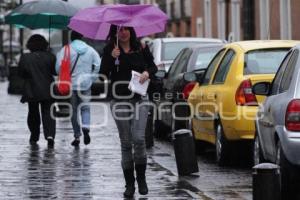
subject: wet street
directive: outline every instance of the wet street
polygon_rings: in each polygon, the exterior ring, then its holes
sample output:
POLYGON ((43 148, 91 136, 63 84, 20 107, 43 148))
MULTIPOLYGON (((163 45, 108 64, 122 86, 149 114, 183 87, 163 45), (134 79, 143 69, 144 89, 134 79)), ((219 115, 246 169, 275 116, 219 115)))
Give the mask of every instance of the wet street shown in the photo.
MULTIPOLYGON (((1 111, 0 130, 0 199, 72 199, 123 199, 124 181, 120 163, 121 155, 118 134, 107 103, 99 102, 92 104, 92 112, 91 145, 85 146, 81 141, 80 148, 74 149, 70 144, 73 138, 70 120, 61 120, 57 122, 56 142, 54 149, 48 149, 42 133, 37 147, 30 147, 29 142, 29 133, 26 123, 27 105, 19 102, 21 96, 7 95, 7 83, 0 82, 0 107, 1 111)), ((251 186, 252 180, 250 167, 231 167, 223 168, 216 166, 212 152, 198 158, 199 173, 178 178, 173 148, 170 142, 155 141, 155 146, 148 150, 148 164, 147 177, 149 189, 149 194, 144 197, 135 192, 135 199, 198 199, 209 200, 214 199, 218 200, 227 199, 252 199, 252 191, 251 186)))

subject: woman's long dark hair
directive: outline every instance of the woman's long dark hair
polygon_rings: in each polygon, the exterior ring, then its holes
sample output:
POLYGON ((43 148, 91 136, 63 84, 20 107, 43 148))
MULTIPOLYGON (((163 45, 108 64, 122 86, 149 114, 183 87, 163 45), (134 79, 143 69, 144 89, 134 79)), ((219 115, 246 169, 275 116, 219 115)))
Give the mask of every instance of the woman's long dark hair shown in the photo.
MULTIPOLYGON (((139 50, 141 47, 141 45, 136 35, 136 33, 133 27, 122 27, 129 30, 130 32, 130 46, 132 50, 139 50)), ((117 40, 116 36, 117 32, 117 27, 116 25, 112 25, 111 24, 109 33, 106 39, 109 43, 111 45, 112 45, 116 44, 116 40, 117 40)))

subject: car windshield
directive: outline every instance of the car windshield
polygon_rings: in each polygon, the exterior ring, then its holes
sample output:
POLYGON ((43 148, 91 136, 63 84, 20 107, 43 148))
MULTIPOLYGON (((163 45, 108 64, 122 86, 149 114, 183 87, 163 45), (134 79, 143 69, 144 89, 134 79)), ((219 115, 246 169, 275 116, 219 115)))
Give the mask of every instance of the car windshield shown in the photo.
POLYGON ((186 47, 190 47, 195 46, 201 44, 207 44, 200 41, 179 41, 175 42, 164 42, 162 45, 162 53, 161 57, 163 61, 170 60, 174 60, 177 55, 182 49, 186 47))
POLYGON ((282 49, 267 49, 250 51, 245 54, 244 74, 275 74, 282 61, 289 49, 284 49, 280 48, 282 49))
POLYGON ((196 49, 189 64, 189 68, 188 71, 191 71, 201 69, 206 69, 208 65, 217 52, 220 50, 221 46, 220 47, 202 48, 200 48, 196 49))

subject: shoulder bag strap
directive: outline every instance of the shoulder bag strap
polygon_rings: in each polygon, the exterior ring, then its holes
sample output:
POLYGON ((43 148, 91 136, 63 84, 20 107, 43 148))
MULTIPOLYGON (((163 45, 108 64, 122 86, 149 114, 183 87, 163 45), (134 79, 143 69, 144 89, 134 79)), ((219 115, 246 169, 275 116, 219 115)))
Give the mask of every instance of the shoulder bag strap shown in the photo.
POLYGON ((76 66, 78 59, 80 55, 80 54, 77 53, 77 56, 74 64, 71 71, 71 76, 76 66))
POLYGON ((69 60, 70 58, 70 49, 69 45, 65 45, 64 51, 64 55, 63 59, 65 60, 69 60))

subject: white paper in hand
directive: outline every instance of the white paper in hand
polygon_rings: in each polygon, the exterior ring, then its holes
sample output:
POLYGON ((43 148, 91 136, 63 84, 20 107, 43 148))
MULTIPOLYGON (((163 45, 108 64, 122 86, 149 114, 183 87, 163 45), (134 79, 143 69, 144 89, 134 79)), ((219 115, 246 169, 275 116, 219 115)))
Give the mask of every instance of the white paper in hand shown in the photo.
POLYGON ((141 95, 144 96, 147 94, 147 90, 150 82, 150 79, 146 80, 142 85, 139 81, 141 76, 141 74, 135 71, 132 71, 132 76, 130 81, 129 84, 128 88, 133 92, 141 95))

